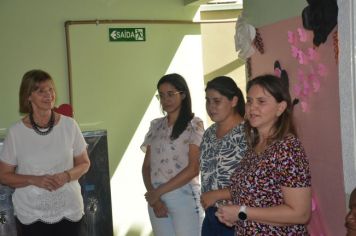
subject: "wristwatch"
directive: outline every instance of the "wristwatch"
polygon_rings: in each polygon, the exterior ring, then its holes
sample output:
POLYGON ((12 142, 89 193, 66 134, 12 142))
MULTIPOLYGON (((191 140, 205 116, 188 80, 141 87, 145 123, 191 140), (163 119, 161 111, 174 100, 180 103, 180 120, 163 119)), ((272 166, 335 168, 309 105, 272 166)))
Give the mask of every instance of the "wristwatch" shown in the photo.
POLYGON ((238 213, 238 219, 242 221, 245 221, 247 219, 246 206, 242 205, 242 207, 241 205, 238 213))

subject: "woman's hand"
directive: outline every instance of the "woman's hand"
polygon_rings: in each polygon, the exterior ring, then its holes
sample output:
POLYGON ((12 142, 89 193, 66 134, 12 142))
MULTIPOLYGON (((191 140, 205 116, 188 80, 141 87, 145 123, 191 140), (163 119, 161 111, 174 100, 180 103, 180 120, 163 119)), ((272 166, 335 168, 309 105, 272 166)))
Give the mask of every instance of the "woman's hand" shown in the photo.
POLYGON ((201 194, 201 199, 200 197, 201 204, 204 209, 208 209, 206 208, 213 206, 217 200, 219 200, 216 195, 216 192, 214 191, 209 191, 201 194))
POLYGON ((152 207, 156 217, 159 218, 163 218, 168 217, 168 210, 165 204, 160 200, 158 200, 152 207))
POLYGON ((70 177, 68 173, 69 172, 60 172, 62 173, 58 173, 54 175, 53 176, 53 177, 55 181, 58 185, 58 186, 62 187, 62 186, 70 181, 70 177))
POLYGON ((201 199, 200 197, 202 207, 205 209, 212 206, 219 200, 231 200, 231 195, 229 189, 225 188, 223 189, 213 190, 203 193, 202 192, 201 199))
POLYGON ((235 223, 237 221, 237 217, 238 213, 240 207, 236 205, 221 205, 220 207, 219 205, 217 212, 215 213, 220 222, 221 222, 230 227, 232 227, 235 223))
POLYGON ((150 204, 148 205, 153 206, 156 202, 160 200, 160 195, 161 197, 160 191, 157 189, 153 189, 153 190, 146 192, 145 195, 146 201, 150 204))
POLYGON ((150 157, 150 149, 147 150, 143 166, 143 172, 144 180, 147 191, 145 197, 150 206, 151 206, 160 199, 160 196, 179 188, 188 183, 195 177, 199 175, 199 159, 200 155, 199 146, 193 144, 189 144, 188 161, 188 165, 181 171, 175 176, 168 181, 160 185, 157 189, 153 189, 152 184, 148 181, 151 181, 150 176, 150 165, 149 161, 150 157))
POLYGON ((45 189, 49 191, 54 191, 63 186, 58 183, 57 182, 54 176, 55 175, 43 175, 41 176, 33 176, 30 181, 31 184, 37 186, 37 187, 45 189))

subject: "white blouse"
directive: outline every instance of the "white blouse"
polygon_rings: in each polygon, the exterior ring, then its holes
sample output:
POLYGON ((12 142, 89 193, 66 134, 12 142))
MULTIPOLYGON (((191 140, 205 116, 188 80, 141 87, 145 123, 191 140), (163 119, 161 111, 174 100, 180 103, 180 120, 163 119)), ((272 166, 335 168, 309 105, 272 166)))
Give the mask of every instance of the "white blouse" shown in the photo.
MULTIPOLYGON (((10 127, 7 135, 4 141, 4 145, 0 155, 0 161, 16 167, 16 173, 24 175, 43 175, 60 173, 73 167, 73 158, 83 153, 87 146, 79 127, 75 120, 69 117, 61 116, 58 123, 48 135, 38 135, 33 129, 26 127, 22 121, 19 121, 10 127)), ((15 189, 12 197, 15 214, 22 224, 29 224, 39 220, 48 223, 55 223, 65 218, 74 221, 79 221, 84 213, 83 199, 81 193, 81 188, 77 180, 65 184, 60 188, 54 191, 51 191, 31 185, 24 187, 15 189)))
MULTIPOLYGON (((147 145, 150 145, 151 155, 150 161, 151 173, 151 181, 153 186, 156 187, 168 181, 175 176, 188 165, 188 161, 189 144, 200 145, 204 131, 202 119, 195 117, 188 123, 188 125, 186 129, 177 139, 173 140, 170 139, 173 127, 168 127, 168 122, 166 117, 159 118, 152 121, 150 128, 141 147, 142 151, 146 151, 147 145)), ((192 179, 191 183, 195 185, 199 185, 199 180, 198 176, 192 179)))

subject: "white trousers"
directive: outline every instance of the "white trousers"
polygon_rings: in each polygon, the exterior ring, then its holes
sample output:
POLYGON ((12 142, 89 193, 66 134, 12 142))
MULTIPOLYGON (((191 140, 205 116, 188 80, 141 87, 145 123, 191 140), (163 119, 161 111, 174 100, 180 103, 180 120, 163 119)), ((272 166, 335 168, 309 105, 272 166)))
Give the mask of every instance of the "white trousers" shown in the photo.
POLYGON ((149 214, 153 232, 155 236, 201 236, 201 227, 204 216, 203 210, 200 204, 200 185, 195 186, 188 184, 178 189, 165 194, 161 196, 161 200, 165 203, 168 210, 168 217, 164 218, 157 218, 154 213, 153 209, 149 205, 148 208, 149 214))

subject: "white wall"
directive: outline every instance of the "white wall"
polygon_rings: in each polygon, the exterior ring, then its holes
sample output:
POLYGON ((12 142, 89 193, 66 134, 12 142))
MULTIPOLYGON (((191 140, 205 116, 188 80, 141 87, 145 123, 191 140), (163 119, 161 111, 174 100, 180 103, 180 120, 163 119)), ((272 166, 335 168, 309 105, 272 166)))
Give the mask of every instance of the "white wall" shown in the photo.
POLYGON ((352 189, 356 187, 356 140, 355 103, 356 99, 355 94, 355 69, 356 63, 355 56, 355 46, 356 20, 354 17, 354 13, 356 13, 356 5, 353 0, 338 0, 339 10, 338 22, 339 38, 339 78, 340 100, 341 127, 342 147, 342 151, 344 170, 344 179, 345 189, 347 196, 351 193, 352 189))

